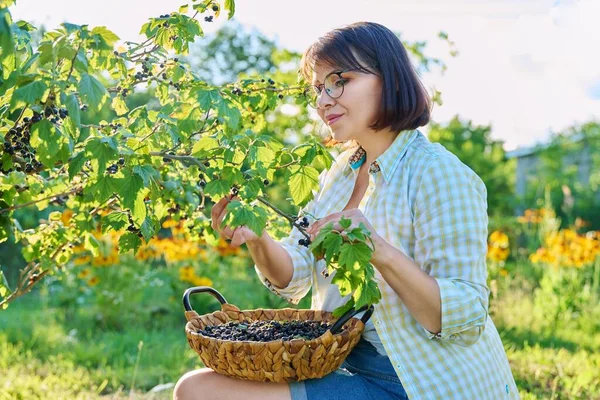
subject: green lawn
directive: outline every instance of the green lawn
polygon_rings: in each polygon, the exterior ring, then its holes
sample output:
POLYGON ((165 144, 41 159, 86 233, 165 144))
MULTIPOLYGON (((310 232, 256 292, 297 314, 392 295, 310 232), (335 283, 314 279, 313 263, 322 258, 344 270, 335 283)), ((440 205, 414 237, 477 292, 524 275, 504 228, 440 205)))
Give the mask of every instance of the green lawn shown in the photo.
MULTIPOLYGON (((33 293, 18 300, 0 315, 0 399, 86 399, 109 398, 170 399, 171 389, 151 393, 156 386, 173 383, 186 371, 201 366, 199 357, 188 347, 183 328, 185 324, 182 309, 173 309, 150 324, 142 316, 126 322, 121 329, 108 329, 99 324, 97 312, 93 308, 81 307, 68 313, 52 304, 52 297, 33 293)), ((500 296, 492 301, 491 314, 501 334, 523 399, 585 399, 600 398, 600 331, 598 327, 598 305, 591 314, 570 316, 571 321, 550 332, 541 322, 548 311, 537 308, 531 288, 516 280, 500 291, 500 296)), ((228 290, 222 290, 230 302, 242 307, 246 305, 273 307, 286 305, 275 299, 269 299, 275 303, 263 304, 271 295, 249 275, 246 280, 240 280, 228 290)), ((305 298, 300 306, 307 307, 309 298, 305 298)))

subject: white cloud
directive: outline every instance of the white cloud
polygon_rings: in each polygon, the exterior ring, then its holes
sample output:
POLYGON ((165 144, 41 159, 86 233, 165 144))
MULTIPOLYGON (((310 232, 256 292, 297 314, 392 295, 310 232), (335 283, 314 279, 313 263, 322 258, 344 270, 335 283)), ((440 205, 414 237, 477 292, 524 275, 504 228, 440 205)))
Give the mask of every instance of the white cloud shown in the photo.
MULTIPOLYGON (((436 121, 446 121, 456 114, 480 124, 492 124, 494 137, 505 140, 507 150, 547 139, 550 130, 560 130, 572 124, 600 118, 600 99, 592 94, 600 79, 600 36, 593 29, 600 17, 600 0, 424 0, 417 2, 410 0, 352 0, 338 1, 306 0, 299 2, 276 0, 236 0, 236 18, 242 23, 255 26, 269 37, 276 38, 285 47, 300 51, 328 30, 360 20, 379 22, 402 34, 406 40, 429 40, 428 54, 444 58, 449 66, 444 77, 436 73, 423 76, 427 85, 434 85, 443 92, 444 105, 433 110, 436 121), (447 47, 435 38, 440 30, 445 30, 461 52, 455 59, 447 56, 447 47)), ((149 0, 105 0, 101 3, 81 0, 20 0, 11 10, 15 18, 44 22, 51 30, 64 20, 78 24, 103 25, 116 32, 123 40, 137 40, 140 26, 149 18, 175 10, 184 2, 149 0)), ((208 33, 227 22, 222 19, 213 25, 201 22, 208 33)))

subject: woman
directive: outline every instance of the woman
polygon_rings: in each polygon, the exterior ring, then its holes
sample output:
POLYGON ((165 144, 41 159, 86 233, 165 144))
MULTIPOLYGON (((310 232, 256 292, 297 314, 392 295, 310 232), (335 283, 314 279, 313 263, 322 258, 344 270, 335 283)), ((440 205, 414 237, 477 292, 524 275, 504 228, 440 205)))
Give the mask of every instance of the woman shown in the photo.
MULTIPOLYGON (((175 399, 334 399, 516 399, 519 395, 499 335, 488 313, 488 289, 486 285, 487 219, 486 187, 478 176, 441 145, 431 143, 417 129, 429 122, 431 103, 400 41, 390 30, 376 23, 357 23, 328 33, 309 48, 303 56, 301 72, 310 83, 309 100, 330 129, 329 144, 346 146, 330 169, 321 173, 319 194, 302 211, 318 218, 308 230, 313 238, 330 221, 338 231, 341 217, 352 219, 350 230, 362 223, 371 231, 375 246, 372 259, 382 296, 366 326, 361 340, 339 370, 322 378, 293 383, 267 383, 238 380, 219 375, 208 369, 188 373, 176 384, 175 399)), ((248 227, 221 227, 228 199, 222 199, 212 209, 213 227, 236 247, 246 242, 253 258, 258 276, 271 291, 295 304, 312 289, 312 307, 332 311, 347 300, 321 271, 325 268, 324 260, 316 260, 307 248, 298 244, 301 234, 295 227, 289 237, 277 243, 265 232, 258 238, 248 227)))

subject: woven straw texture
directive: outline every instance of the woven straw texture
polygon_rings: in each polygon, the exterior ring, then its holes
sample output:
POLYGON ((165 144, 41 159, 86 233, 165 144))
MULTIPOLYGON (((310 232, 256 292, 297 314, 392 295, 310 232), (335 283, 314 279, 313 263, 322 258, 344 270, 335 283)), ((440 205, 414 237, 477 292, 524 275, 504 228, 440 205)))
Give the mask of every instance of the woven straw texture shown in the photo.
POLYGON ((200 316, 194 311, 186 311, 187 322, 185 329, 189 344, 200 356, 206 366, 223 375, 248 380, 271 382, 296 381, 322 377, 338 369, 346 357, 358 342, 364 328, 363 322, 355 318, 350 318, 339 333, 333 334, 328 330, 321 336, 312 340, 297 339, 286 341, 281 340, 267 342, 222 340, 201 335, 197 331, 209 326, 224 324, 231 321, 249 323, 260 320, 272 321, 313 320, 333 323, 338 320, 329 312, 318 310, 294 309, 259 309, 242 311, 235 306, 227 303, 222 305, 222 310, 200 316))

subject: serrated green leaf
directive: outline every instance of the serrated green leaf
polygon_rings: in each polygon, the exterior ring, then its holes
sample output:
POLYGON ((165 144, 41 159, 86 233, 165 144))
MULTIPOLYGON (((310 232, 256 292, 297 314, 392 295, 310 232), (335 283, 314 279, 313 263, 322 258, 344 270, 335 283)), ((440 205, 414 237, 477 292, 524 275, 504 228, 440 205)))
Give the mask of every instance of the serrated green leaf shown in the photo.
POLYGON ((100 245, 99 241, 95 238, 91 232, 84 232, 84 247, 85 249, 90 251, 94 257, 98 257, 99 253, 100 245))
POLYGON ((133 166, 133 173, 138 175, 143 179, 144 186, 148 187, 153 182, 155 178, 159 176, 159 172, 156 169, 149 165, 145 165, 141 166, 133 166))
POLYGON ((340 306, 333 311, 332 313, 334 317, 339 318, 341 317, 354 308, 354 299, 351 297, 344 305, 340 306))
POLYGON ((224 7, 228 12, 228 20, 232 18, 234 16, 235 12, 235 1, 233 0, 225 0, 224 7))
POLYGON ((192 154, 193 156, 201 158, 207 155, 212 150, 219 147, 219 143, 217 139, 209 136, 203 136, 195 143, 192 149, 192 154))
POLYGON ((206 89, 198 89, 194 91, 194 92, 201 108, 205 110, 208 110, 217 106, 223 101, 223 99, 218 90, 214 89, 204 90, 206 89))
POLYGON ((140 228, 145 240, 148 241, 153 237, 160 227, 160 222, 156 217, 152 216, 146 216, 140 228))
POLYGON ((68 95, 62 92, 61 97, 61 101, 67 109, 70 117, 77 127, 80 127, 81 123, 81 114, 79 102, 77 98, 74 94, 68 95))
POLYGON ((81 171, 86 161, 88 160, 83 151, 81 151, 70 160, 69 163, 68 171, 69 175, 69 179, 73 179, 74 176, 81 171))
POLYGON ((298 167, 300 166, 295 166, 290 169, 291 175, 288 181, 291 196, 295 204, 301 206, 305 205, 306 203, 314 198, 313 190, 319 190, 319 173, 315 168, 308 166, 298 167))
POLYGON ((49 121, 45 119, 32 125, 30 144, 36 150, 39 161, 48 167, 53 167, 57 161, 66 161, 70 155, 70 149, 72 144, 67 136, 63 135, 61 131, 53 124, 49 121))
POLYGON ((36 80, 31 82, 16 89, 13 95, 12 102, 16 102, 20 101, 26 104, 33 104, 42 99, 48 87, 43 80, 36 80))
POLYGON ((214 181, 208 182, 204 189, 204 194, 212 198, 218 198, 222 197, 226 195, 230 192, 230 184, 226 181, 218 179, 214 181))
POLYGON ((373 280, 364 281, 358 286, 353 294, 353 298, 355 302, 355 308, 358 309, 364 306, 378 303, 381 298, 381 294, 378 287, 377 283, 373 280))
POLYGON ((119 239, 119 253, 122 254, 126 253, 132 249, 136 254, 138 250, 142 243, 141 239, 134 233, 129 232, 122 235, 119 239))
POLYGON ((368 264, 372 256, 372 252, 370 248, 366 244, 361 242, 355 243, 350 243, 346 242, 342 244, 339 256, 339 263, 351 269, 357 262, 361 265, 368 264))
POLYGON ((245 225, 253 231, 257 236, 261 235, 265 227, 268 215, 268 213, 262 207, 258 206, 243 205, 240 201, 233 201, 228 204, 226 208, 229 212, 222 224, 230 226, 233 228, 245 225))
POLYGON ((99 111, 105 101, 108 97, 108 93, 106 89, 102 83, 92 76, 84 73, 82 75, 78 85, 78 89, 81 96, 84 101, 88 104, 90 108, 94 110, 99 111))
POLYGON ((116 158, 118 154, 117 149, 118 144, 114 138, 95 138, 90 140, 86 146, 86 155, 88 158, 97 160, 98 164, 98 173, 102 173, 105 171, 107 163, 111 160, 116 158))
POLYGON ((99 180, 92 185, 84 189, 85 194, 94 194, 97 201, 102 202, 106 201, 112 196, 117 193, 117 185, 114 178, 109 176, 100 175, 99 180))
POLYGON ((118 231, 122 229, 129 224, 128 217, 127 213, 122 211, 116 211, 102 217, 102 222, 103 229, 106 225, 106 231, 115 230, 113 231, 118 231))
POLYGON ((120 39, 117 35, 104 26, 98 26, 93 28, 91 33, 94 35, 98 35, 110 46, 111 46, 120 39))
POLYGON ((129 111, 124 99, 120 96, 116 95, 112 100, 112 107, 118 116, 124 115, 125 114, 129 111))
POLYGON ((143 179, 138 175, 125 172, 125 178, 117 180, 117 189, 124 207, 131 210, 132 219, 137 223, 141 225, 146 217, 147 210, 144 201, 145 194, 144 191, 143 179))
POLYGON ((13 290, 11 290, 4 274, 2 270, 0 268, 0 297, 5 298, 11 294, 13 290))

